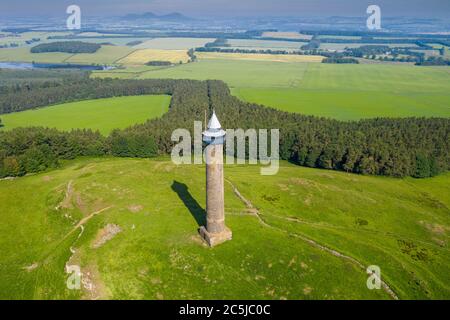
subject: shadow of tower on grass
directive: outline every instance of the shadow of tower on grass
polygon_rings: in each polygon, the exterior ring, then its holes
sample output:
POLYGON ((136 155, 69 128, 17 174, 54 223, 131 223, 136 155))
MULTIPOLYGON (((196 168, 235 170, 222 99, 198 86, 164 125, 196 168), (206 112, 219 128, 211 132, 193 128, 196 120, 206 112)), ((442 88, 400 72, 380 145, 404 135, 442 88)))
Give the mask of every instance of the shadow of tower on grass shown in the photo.
POLYGON ((188 209, 193 217, 196 221, 199 227, 206 225, 206 212, 193 197, 190 192, 186 184, 177 181, 173 181, 173 183, 171 187, 173 191, 177 194, 184 204, 188 209))

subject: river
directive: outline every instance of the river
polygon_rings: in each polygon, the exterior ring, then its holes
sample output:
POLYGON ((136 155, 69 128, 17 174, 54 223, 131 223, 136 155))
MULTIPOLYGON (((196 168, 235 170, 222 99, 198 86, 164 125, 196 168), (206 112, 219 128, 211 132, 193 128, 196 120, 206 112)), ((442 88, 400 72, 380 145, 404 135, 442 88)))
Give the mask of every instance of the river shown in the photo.
POLYGON ((39 63, 17 62, 0 62, 0 68, 9 69, 25 70, 36 69, 77 69, 90 71, 101 70, 109 70, 114 69, 114 67, 108 66, 91 65, 71 64, 44 63, 39 63))

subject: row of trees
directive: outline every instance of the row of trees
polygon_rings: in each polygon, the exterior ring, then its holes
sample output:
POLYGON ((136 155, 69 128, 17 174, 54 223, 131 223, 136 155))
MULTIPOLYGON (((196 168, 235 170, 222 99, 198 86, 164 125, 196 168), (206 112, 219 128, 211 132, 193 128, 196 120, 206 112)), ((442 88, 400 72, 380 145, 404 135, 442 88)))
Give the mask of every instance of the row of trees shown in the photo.
POLYGON ((46 43, 40 44, 30 49, 31 53, 57 52, 71 53, 75 54, 76 53, 94 53, 100 49, 101 45, 96 43, 92 43, 77 41, 61 41, 57 42, 46 43))
POLYGON ((169 61, 150 61, 145 64, 148 66, 170 66, 173 64, 169 61))
POLYGON ((422 60, 416 63, 416 65, 429 66, 449 66, 450 64, 450 60, 445 59, 442 57, 435 57, 431 56, 433 57, 429 57, 425 60, 422 60))
POLYGON ((229 44, 227 39, 223 38, 217 38, 215 41, 207 43, 203 46, 206 48, 223 47, 230 47, 231 45, 229 44))
POLYGON ((89 79, 89 74, 88 72, 75 69, 42 69, 24 70, 4 69, 0 69, 0 94, 1 94, 23 90, 29 90, 38 85, 41 87, 45 87, 57 85, 64 82, 83 81, 89 79))
POLYGON ((331 57, 323 60, 322 63, 339 64, 359 64, 359 62, 358 60, 353 58, 335 57, 331 57))
POLYGON ((321 42, 320 40, 316 39, 312 39, 310 42, 302 46, 301 45, 301 49, 306 51, 309 50, 315 50, 320 48, 321 42))
MULTIPOLYGON (((284 112, 258 105, 244 102, 232 96, 226 84, 220 81, 166 80, 88 80, 83 83, 74 83, 46 88, 34 88, 28 91, 14 93, 15 98, 27 102, 28 107, 37 107, 50 98, 56 103, 70 99, 102 98, 123 95, 156 94, 172 94, 170 110, 160 118, 150 120, 145 123, 114 131, 109 137, 102 137, 99 133, 88 130, 65 132, 41 128, 23 128, 6 132, 0 131, 0 176, 14 176, 37 171, 57 165, 59 159, 68 159, 82 155, 110 155, 128 157, 146 157, 170 153, 174 144, 171 140, 171 133, 178 128, 186 128, 193 132, 193 120, 203 120, 205 110, 216 110, 224 128, 280 129, 280 157, 298 165, 366 174, 386 175, 400 177, 406 176, 427 177, 449 169, 450 163, 450 119, 436 118, 375 119, 348 122, 284 112)), ((4 108, 11 109, 4 101, 4 95, 0 95, 4 108)), ((14 103, 11 95, 8 101, 14 103)))
POLYGON ((173 81, 169 80, 167 82, 119 80, 85 79, 81 81, 72 81, 48 83, 43 84, 39 83, 35 83, 31 86, 21 87, 14 91, 8 90, 4 90, 9 92, 0 95, 0 114, 14 112, 61 103, 88 99, 105 98, 117 96, 151 94, 155 93, 170 94, 172 90, 173 81))
MULTIPOLYGON (((397 40, 403 38, 405 38, 405 33, 399 32, 368 31, 346 30, 301 30, 300 33, 308 35, 312 35, 313 37, 324 36, 336 36, 353 37, 357 36, 367 40, 377 38, 393 38, 389 40, 397 40)), ((411 38, 424 42, 448 41, 448 36, 440 34, 428 33, 430 34, 421 34, 408 34, 406 37, 410 40, 411 38)))
MULTIPOLYGON (((426 58, 424 52, 418 51, 418 49, 414 47, 391 47, 384 45, 366 45, 356 48, 347 48, 342 52, 331 53, 323 52, 316 52, 316 54, 321 54, 330 58, 339 59, 346 57, 352 57, 363 58, 382 61, 409 62, 413 62, 417 65, 449 65, 450 61, 445 59, 444 57, 432 57, 426 58)), ((445 53, 445 47, 444 49, 444 55, 445 53)), ((442 56, 442 50, 440 50, 442 56)))
POLYGON ((286 55, 290 54, 297 55, 304 55, 304 53, 300 51, 275 50, 273 49, 253 49, 231 48, 209 47, 200 47, 195 49, 195 51, 200 52, 210 52, 233 53, 256 54, 269 54, 286 55))

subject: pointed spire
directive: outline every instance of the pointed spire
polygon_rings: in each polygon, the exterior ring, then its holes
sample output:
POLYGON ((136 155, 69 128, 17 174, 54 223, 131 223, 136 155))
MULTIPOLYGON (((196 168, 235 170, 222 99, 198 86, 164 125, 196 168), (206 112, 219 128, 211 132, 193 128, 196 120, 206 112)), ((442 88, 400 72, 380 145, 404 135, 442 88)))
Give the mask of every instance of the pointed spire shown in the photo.
POLYGON ((213 114, 208 124, 208 129, 221 129, 221 125, 216 115, 215 111, 214 109, 213 114))
POLYGON ((213 113, 209 121, 208 125, 207 130, 203 132, 203 141, 210 143, 214 142, 217 144, 221 143, 222 145, 224 140, 223 138, 226 134, 225 131, 221 129, 221 125, 216 115, 215 111, 213 111, 213 113))

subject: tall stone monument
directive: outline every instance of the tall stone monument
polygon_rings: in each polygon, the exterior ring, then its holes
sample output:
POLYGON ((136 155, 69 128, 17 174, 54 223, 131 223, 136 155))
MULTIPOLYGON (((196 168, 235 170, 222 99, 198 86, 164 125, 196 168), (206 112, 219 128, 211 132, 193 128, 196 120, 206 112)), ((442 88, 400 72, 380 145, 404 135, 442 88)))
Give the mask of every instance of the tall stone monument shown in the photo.
POLYGON ((225 223, 224 200, 223 146, 224 145, 226 132, 222 130, 221 125, 214 111, 208 125, 207 130, 203 132, 203 141, 206 145, 205 153, 206 163, 206 202, 207 222, 206 227, 202 226, 199 231, 204 240, 212 247, 232 239, 232 231, 226 227, 225 223))

